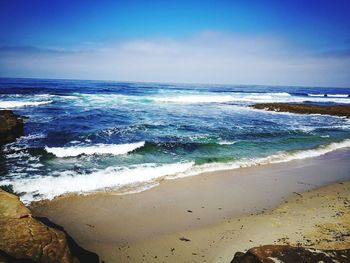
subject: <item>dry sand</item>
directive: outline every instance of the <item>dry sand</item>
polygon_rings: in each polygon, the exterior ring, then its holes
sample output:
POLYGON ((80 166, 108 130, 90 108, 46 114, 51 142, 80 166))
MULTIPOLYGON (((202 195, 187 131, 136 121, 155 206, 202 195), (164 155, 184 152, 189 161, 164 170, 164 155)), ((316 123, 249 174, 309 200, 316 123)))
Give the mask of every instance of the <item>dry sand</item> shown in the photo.
POLYGON ((99 254, 101 260, 107 263, 114 262, 230 262, 235 252, 244 250, 261 244, 281 243, 301 244, 321 248, 349 246, 349 228, 350 182, 334 184, 311 192, 299 193, 332 183, 350 180, 350 150, 343 149, 315 158, 250 168, 204 174, 197 176, 161 182, 159 186, 140 193, 125 195, 118 195, 111 193, 102 193, 85 196, 63 196, 50 201, 33 204, 31 208, 35 215, 47 217, 65 228, 80 245, 99 254))

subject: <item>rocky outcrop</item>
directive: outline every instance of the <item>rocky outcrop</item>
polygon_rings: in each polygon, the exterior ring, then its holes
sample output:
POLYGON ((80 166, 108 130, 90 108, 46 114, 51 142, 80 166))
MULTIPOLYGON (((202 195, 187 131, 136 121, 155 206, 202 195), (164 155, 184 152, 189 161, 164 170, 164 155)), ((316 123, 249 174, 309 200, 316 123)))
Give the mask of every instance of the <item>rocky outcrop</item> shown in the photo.
POLYGON ((9 143, 15 141, 16 139, 24 134, 24 127, 23 118, 22 118, 18 115, 14 114, 11 110, 0 110, 0 145, 3 144, 9 143))
POLYGON ((279 103, 264 103, 260 104, 256 104, 251 106, 252 108, 265 110, 272 111, 283 112, 287 112, 303 114, 323 114, 339 116, 343 116, 350 117, 350 106, 345 105, 335 106, 323 106, 311 104, 299 104, 279 103))
POLYGON ((294 263, 298 262, 309 263, 319 262, 328 263, 335 263, 333 262, 343 263, 350 262, 350 249, 342 250, 320 250, 310 249, 302 247, 295 247, 287 245, 263 245, 265 246, 256 247, 249 249, 246 253, 238 252, 235 254, 233 259, 230 263, 273 263, 277 262, 284 263, 294 263))
POLYGON ((74 243, 73 245, 76 251, 80 253, 80 259, 85 258, 81 261, 71 250, 72 245, 70 245, 69 238, 64 232, 41 222, 31 216, 31 211, 22 204, 17 196, 6 192, 0 189, 0 262, 29 262, 52 263, 62 263, 99 262, 97 255, 82 249, 74 243))

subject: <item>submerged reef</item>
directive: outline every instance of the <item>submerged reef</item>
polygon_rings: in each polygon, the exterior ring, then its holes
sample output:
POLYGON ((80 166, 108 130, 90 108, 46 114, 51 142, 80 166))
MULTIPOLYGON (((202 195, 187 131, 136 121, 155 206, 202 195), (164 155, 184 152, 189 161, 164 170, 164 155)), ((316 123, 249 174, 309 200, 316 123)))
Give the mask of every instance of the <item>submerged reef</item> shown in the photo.
POLYGON ((312 104, 301 104, 279 103, 262 103, 260 104, 256 104, 251 106, 252 108, 266 110, 270 111, 285 112, 304 114, 322 114, 338 116, 343 116, 350 117, 350 106, 346 105, 328 106, 324 106, 312 104))

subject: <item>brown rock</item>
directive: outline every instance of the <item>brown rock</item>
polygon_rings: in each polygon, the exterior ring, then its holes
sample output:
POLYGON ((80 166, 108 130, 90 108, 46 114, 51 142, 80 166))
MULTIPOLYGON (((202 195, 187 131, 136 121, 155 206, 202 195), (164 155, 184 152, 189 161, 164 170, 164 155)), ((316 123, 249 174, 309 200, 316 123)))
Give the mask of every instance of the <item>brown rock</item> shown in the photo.
POLYGON ((311 104, 299 104, 279 103, 264 103, 260 104, 256 104, 251 106, 253 108, 257 109, 261 109, 270 111, 287 112, 303 114, 323 114, 339 116, 343 116, 350 117, 350 106, 346 105, 332 106, 323 106, 311 104))
POLYGON ((0 110, 0 145, 3 144, 9 143, 15 141, 16 139, 24 134, 24 128, 23 119, 17 115, 15 114, 10 110, 0 110))
POLYGON ((3 260, 5 262, 6 258, 2 255, 7 255, 11 258, 25 260, 32 260, 33 262, 52 263, 79 263, 78 259, 72 255, 68 246, 65 233, 56 229, 49 227, 30 216, 20 218, 24 214, 30 215, 32 213, 19 200, 17 197, 0 189, 0 249, 3 260))
POLYGON ((350 262, 350 249, 342 250, 318 250, 310 249, 302 247, 294 247, 286 245, 263 245, 265 246, 256 247, 249 249, 246 253, 238 252, 235 254, 233 259, 230 263, 273 263, 277 262, 284 263, 294 263, 298 262, 309 263, 319 262, 328 263, 332 263, 336 262, 343 263, 350 262))

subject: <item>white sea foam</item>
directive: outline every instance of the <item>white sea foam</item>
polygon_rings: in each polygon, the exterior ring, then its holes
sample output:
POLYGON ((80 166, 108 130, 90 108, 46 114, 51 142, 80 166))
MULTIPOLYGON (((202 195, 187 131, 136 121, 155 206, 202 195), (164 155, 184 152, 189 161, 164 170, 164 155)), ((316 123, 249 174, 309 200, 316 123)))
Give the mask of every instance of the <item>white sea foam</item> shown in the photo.
POLYGON ((68 171, 50 176, 18 179, 12 182, 13 181, 6 180, 1 182, 2 185, 12 184, 15 192, 25 192, 26 194, 20 198, 27 203, 37 199, 33 197, 36 194, 40 194, 40 199, 51 199, 59 195, 66 193, 85 193, 105 189, 116 189, 130 185, 136 185, 144 183, 149 183, 165 176, 184 172, 189 169, 195 164, 192 162, 188 162, 184 163, 178 163, 161 165, 152 163, 132 166, 130 167, 111 167, 88 174, 78 174, 73 171, 68 171))
POLYGON ((270 156, 266 158, 265 157, 266 161, 261 164, 270 163, 277 163, 286 162, 294 160, 304 159, 308 158, 317 157, 342 148, 350 147, 350 139, 346 139, 346 140, 339 142, 329 143, 331 144, 319 146, 318 148, 306 150, 302 150, 291 152, 283 152, 270 156))
POLYGON ((287 99, 292 96, 288 93, 232 93, 228 95, 217 95, 213 96, 212 94, 200 95, 184 95, 172 97, 157 98, 156 101, 166 102, 189 103, 197 103, 216 102, 220 103, 229 102, 261 102, 272 101, 275 99, 283 100, 287 100, 287 99))
POLYGON ((95 104, 107 105, 110 107, 114 105, 109 103, 130 103, 141 102, 145 103, 149 102, 170 103, 186 104, 207 103, 222 103, 242 101, 261 102, 272 101, 276 98, 280 98, 280 100, 284 100, 292 96, 288 93, 233 93, 222 95, 216 95, 209 93, 174 93, 170 95, 160 96, 161 95, 153 96, 132 96, 117 94, 80 94, 79 98, 76 102, 77 105, 86 105, 87 101, 90 103, 95 104))
POLYGON ((69 99, 77 99, 78 97, 79 96, 69 95, 64 95, 48 94, 39 94, 34 96, 37 96, 35 97, 46 98, 54 98, 69 99))
POLYGON ((347 94, 308 94, 308 96, 313 97, 322 97, 326 99, 329 97, 334 98, 347 98, 350 96, 347 94))
POLYGON ((313 97, 324 97, 324 94, 308 94, 308 96, 313 97))
POLYGON ((18 158, 28 157, 30 155, 26 152, 21 151, 22 152, 13 153, 11 154, 7 154, 6 157, 7 159, 18 158))
POLYGON ((54 101, 50 100, 48 101, 0 101, 0 108, 12 108, 25 107, 34 106, 38 106, 46 104, 49 104, 53 102, 54 101))
POLYGON ((103 107, 105 106, 112 107, 121 103, 148 103, 150 102, 161 103, 190 104, 207 103, 261 103, 284 102, 290 102, 301 103, 305 101, 318 102, 350 103, 350 99, 344 94, 340 94, 332 96, 324 97, 324 94, 309 94, 309 97, 295 96, 285 92, 267 93, 253 93, 235 92, 224 94, 216 94, 200 92, 194 93, 175 93, 167 95, 159 94, 155 96, 135 96, 116 94, 82 94, 71 96, 65 96, 45 94, 37 95, 38 96, 58 97, 60 98, 75 99, 75 106, 86 106, 87 104, 96 105, 103 107))
POLYGON ((238 141, 230 141, 222 140, 224 141, 219 141, 218 144, 221 145, 232 145, 236 143, 238 141))
POLYGON ((20 140, 23 141, 23 140, 25 141, 38 139, 45 138, 46 136, 46 134, 42 133, 34 133, 36 134, 31 134, 24 136, 20 137, 20 140))
POLYGON ((350 96, 347 94, 308 94, 308 96, 313 97, 322 97, 326 98, 329 97, 342 98, 346 98, 350 96))
POLYGON ((179 96, 161 97, 153 98, 154 101, 161 102, 182 103, 218 103, 229 102, 233 101, 233 97, 228 95, 219 96, 205 95, 181 95, 183 96, 179 96))
POLYGON ((326 154, 332 151, 347 147, 350 147, 350 140, 348 139, 341 142, 333 143, 326 145, 319 146, 318 148, 306 150, 302 150, 289 152, 280 152, 270 156, 263 158, 248 159, 244 159, 228 163, 209 163, 193 167, 194 168, 178 176, 182 177, 191 176, 206 172, 211 172, 215 171, 236 169, 245 167, 249 167, 259 165, 272 164, 277 163, 288 162, 293 160, 297 160, 309 158, 316 157, 326 154))
POLYGON ((350 95, 344 94, 327 94, 328 97, 347 97, 350 95))
POLYGON ((222 95, 202 94, 186 94, 173 96, 157 97, 148 97, 147 99, 157 102, 166 103, 190 104, 203 103, 263 103, 284 102, 288 103, 292 102, 297 103, 301 103, 307 101, 316 102, 327 102, 342 103, 346 104, 350 103, 350 99, 346 98, 348 96, 342 95, 330 96, 326 97, 322 94, 310 94, 308 98, 297 96, 290 95, 289 93, 233 93, 229 94, 222 95))
POLYGON ((144 146, 145 142, 143 141, 140 142, 124 144, 98 144, 90 146, 83 146, 61 147, 45 147, 46 151, 53 154, 58 157, 73 157, 78 156, 84 154, 84 155, 103 154, 122 155, 144 146))
POLYGON ((129 167, 110 167, 87 174, 80 174, 73 171, 57 172, 51 176, 28 178, 19 178, 15 180, 4 180, 0 184, 12 184, 16 192, 25 192, 26 194, 20 198, 25 202, 28 203, 34 200, 45 199, 51 199, 59 195, 66 193, 86 193, 105 189, 118 190, 126 187, 133 192, 147 189, 146 185, 154 184, 161 179, 171 179, 197 175, 202 173, 223 170, 229 170, 268 164, 279 163, 308 158, 317 157, 338 149, 346 147, 350 147, 350 140, 348 139, 341 142, 333 143, 308 150, 302 150, 291 152, 280 152, 264 158, 244 159, 228 163, 212 163, 200 165, 194 165, 194 162, 188 162, 168 164, 146 164, 136 165, 129 167))
POLYGON ((71 141, 70 144, 76 144, 81 143, 81 141, 73 140, 75 141, 71 141))
POLYGON ((45 166, 43 164, 39 163, 33 163, 29 164, 30 166, 36 168, 45 166))

